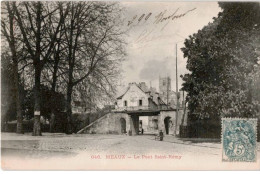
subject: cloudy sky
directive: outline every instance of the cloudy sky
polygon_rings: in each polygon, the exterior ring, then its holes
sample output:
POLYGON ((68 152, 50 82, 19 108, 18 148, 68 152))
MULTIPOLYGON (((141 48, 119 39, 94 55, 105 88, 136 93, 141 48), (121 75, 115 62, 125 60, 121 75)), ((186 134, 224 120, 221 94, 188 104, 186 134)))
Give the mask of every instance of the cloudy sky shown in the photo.
MULTIPOLYGON (((124 19, 124 27, 128 30, 127 43, 128 41, 127 50, 127 55, 126 60, 123 64, 122 68, 123 70, 122 74, 121 89, 130 82, 138 82, 145 81, 149 87, 150 84, 158 89, 159 76, 163 77, 169 75, 172 80, 172 88, 175 92, 176 74, 175 62, 176 60, 176 54, 175 47, 177 42, 178 71, 178 75, 188 73, 186 69, 186 62, 180 49, 183 45, 184 39, 201 29, 210 22, 212 22, 212 18, 217 16, 218 12, 221 10, 216 2, 122 2, 122 6, 125 8, 124 19), (176 17, 172 20, 172 16, 179 16, 181 17, 176 17), (164 17, 164 20, 159 21, 164 17)), ((181 78, 179 78, 179 87, 181 87, 181 78)))

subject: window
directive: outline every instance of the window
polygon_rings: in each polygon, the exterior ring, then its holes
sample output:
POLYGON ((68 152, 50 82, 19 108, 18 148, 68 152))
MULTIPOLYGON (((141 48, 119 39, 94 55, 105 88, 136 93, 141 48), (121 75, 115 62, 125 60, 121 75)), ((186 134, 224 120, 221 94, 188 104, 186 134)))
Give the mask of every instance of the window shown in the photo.
POLYGON ((142 100, 139 100, 139 106, 142 106, 142 100))
POLYGON ((127 106, 127 101, 124 101, 124 106, 127 106))

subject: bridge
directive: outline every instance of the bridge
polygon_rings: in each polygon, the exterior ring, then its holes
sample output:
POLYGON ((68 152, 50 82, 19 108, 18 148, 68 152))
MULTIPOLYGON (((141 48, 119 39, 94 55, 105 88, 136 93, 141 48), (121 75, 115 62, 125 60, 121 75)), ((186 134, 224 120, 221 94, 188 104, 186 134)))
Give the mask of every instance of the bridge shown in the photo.
MULTIPOLYGON (((176 109, 168 108, 170 109, 164 108, 165 109, 160 109, 148 107, 141 107, 137 106, 139 107, 127 107, 123 109, 117 109, 113 110, 113 112, 118 113, 127 113, 129 115, 147 116, 154 116, 159 115, 161 111, 166 112, 175 111, 176 113, 176 109)), ((182 110, 182 108, 179 109, 182 110)))
POLYGON ((118 134, 127 133, 131 132, 134 136, 139 134, 139 117, 142 116, 154 117, 157 121, 158 125, 158 131, 161 130, 166 134, 174 135, 179 132, 179 126, 181 122, 183 115, 183 111, 181 108, 178 113, 178 119, 176 116, 176 109, 172 109, 162 108, 161 109, 148 107, 127 107, 113 110, 109 113, 82 129, 77 133, 100 133, 104 134, 111 133, 118 134))

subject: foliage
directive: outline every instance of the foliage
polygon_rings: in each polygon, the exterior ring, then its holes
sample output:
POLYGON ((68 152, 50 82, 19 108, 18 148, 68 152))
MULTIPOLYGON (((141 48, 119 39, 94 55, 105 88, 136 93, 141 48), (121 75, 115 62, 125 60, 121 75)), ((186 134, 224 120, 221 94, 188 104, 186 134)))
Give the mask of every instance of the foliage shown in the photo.
POLYGON ((214 21, 185 40, 185 46, 182 50, 184 54, 184 57, 188 58, 187 63, 187 68, 190 72, 183 77, 184 82, 183 89, 188 93, 187 98, 189 102, 189 117, 191 120, 202 119, 210 119, 218 121, 222 117, 257 117, 259 112, 259 107, 260 101, 253 94, 257 85, 255 85, 256 74, 259 74, 259 62, 260 20, 260 8, 259 3, 249 3, 221 2, 219 4, 223 11, 219 13, 218 17, 213 19, 214 21))

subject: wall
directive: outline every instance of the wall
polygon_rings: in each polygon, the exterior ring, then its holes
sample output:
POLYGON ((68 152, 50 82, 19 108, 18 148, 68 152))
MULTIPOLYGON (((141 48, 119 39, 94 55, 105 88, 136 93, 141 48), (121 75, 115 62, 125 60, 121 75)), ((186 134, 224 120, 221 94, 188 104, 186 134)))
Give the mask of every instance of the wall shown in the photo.
POLYGON ((139 106, 139 100, 142 100, 142 106, 147 106, 148 108, 148 96, 138 87, 137 87, 135 83, 131 83, 130 85, 129 83, 129 89, 123 97, 123 98, 117 101, 117 104, 119 108, 124 108, 124 101, 127 101, 127 107, 135 107, 139 106))
POLYGON ((85 130, 84 129, 83 133, 88 133, 93 134, 97 133, 98 134, 121 134, 121 126, 120 119, 123 118, 126 120, 126 131, 128 132, 130 129, 131 122, 129 117, 128 114, 122 113, 108 113, 103 117, 97 120, 89 127, 85 130))
MULTIPOLYGON (((125 113, 116 113, 112 112, 107 114, 93 123, 83 131, 83 133, 87 133, 108 134, 121 134, 121 123, 119 119, 124 118, 126 122, 126 132, 132 131, 132 135, 134 135, 138 134, 139 126, 139 116, 131 116, 125 113)), ((164 122, 165 118, 169 117, 170 118, 169 135, 175 135, 176 117, 176 112, 174 111, 161 111, 159 115, 157 116, 150 117, 155 119, 156 117, 158 120, 158 130, 153 130, 155 131, 149 130, 149 132, 151 132, 158 133, 161 129, 164 133, 164 135, 166 135, 166 131, 164 122)), ((179 127, 181 124, 181 119, 183 115, 183 111, 181 110, 180 109, 179 114, 177 121, 177 136, 179 133, 179 127)))
MULTIPOLYGON (((158 131, 162 130, 164 133, 164 135, 166 135, 166 131, 164 122, 165 118, 170 117, 169 131, 169 135, 175 135, 176 119, 176 111, 161 111, 159 116, 158 117, 158 131)), ((179 110, 179 112, 177 120, 177 131, 176 129, 177 136, 179 133, 179 128, 181 124, 181 120, 183 116, 183 111, 181 110, 179 110)))

